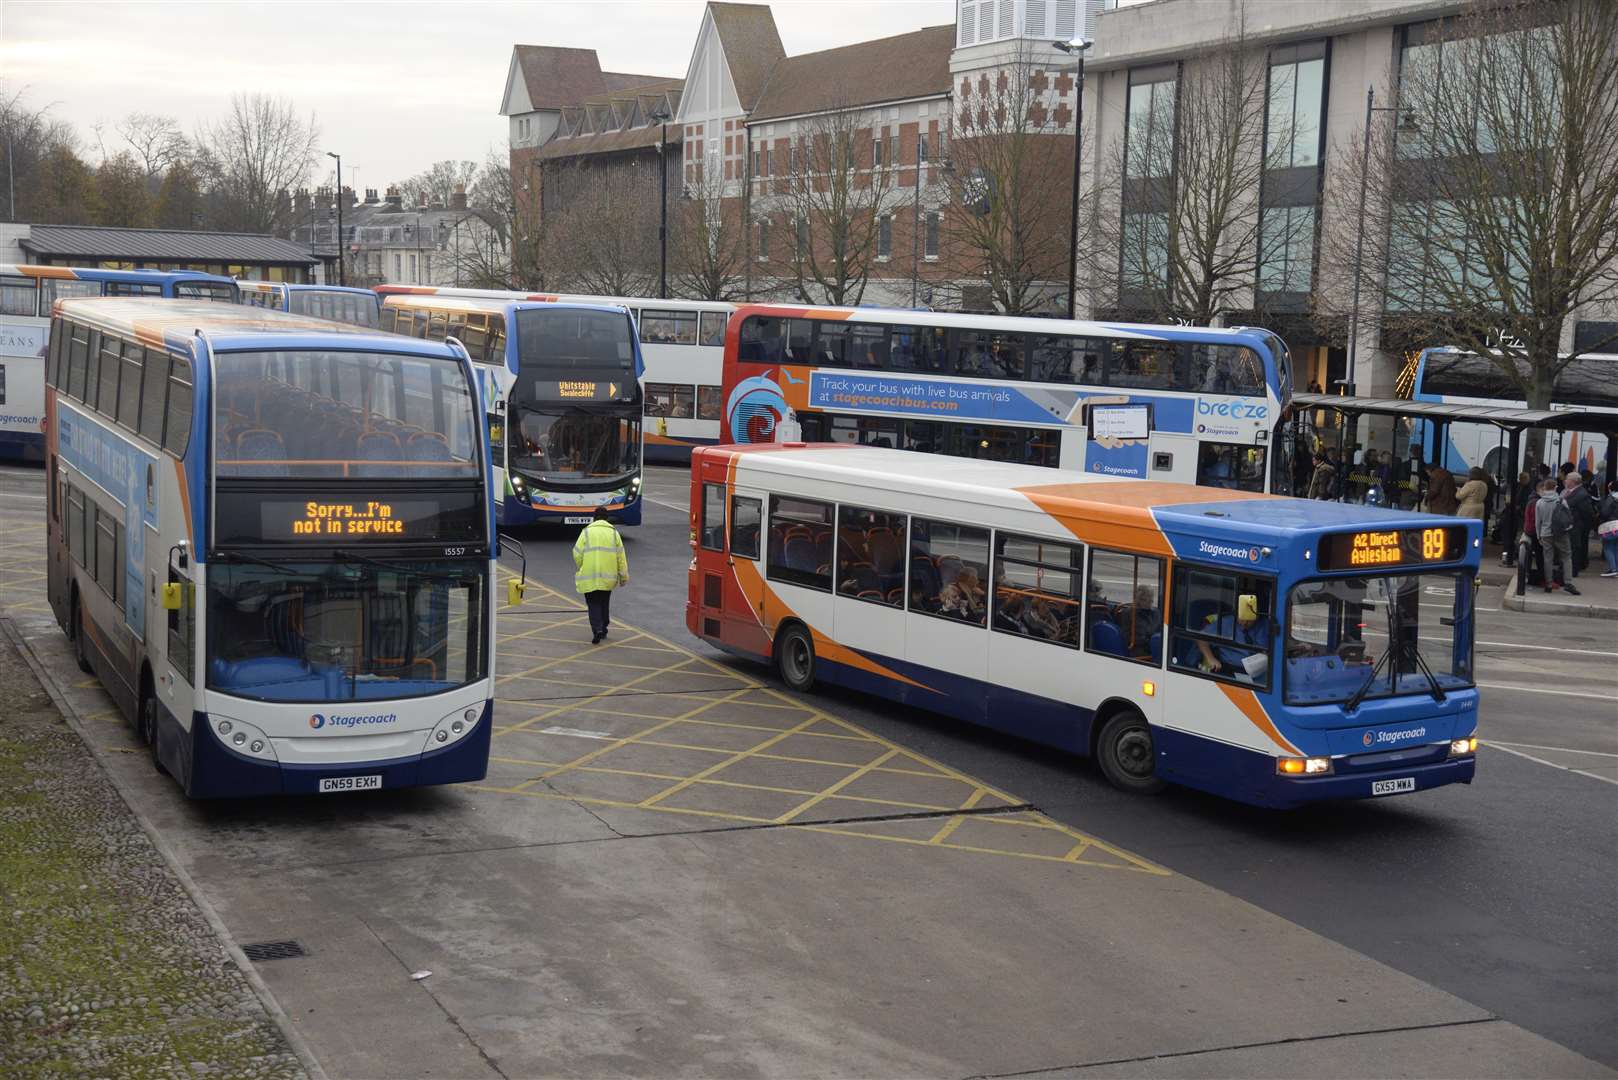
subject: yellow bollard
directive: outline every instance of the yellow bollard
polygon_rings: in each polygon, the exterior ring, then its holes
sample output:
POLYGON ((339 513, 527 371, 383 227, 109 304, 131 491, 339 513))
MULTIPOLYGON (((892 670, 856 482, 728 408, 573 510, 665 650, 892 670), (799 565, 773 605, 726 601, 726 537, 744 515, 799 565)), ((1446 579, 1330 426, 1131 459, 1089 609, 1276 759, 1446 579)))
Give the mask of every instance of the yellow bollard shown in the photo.
POLYGON ((521 605, 526 587, 524 582, 513 579, 507 582, 507 605, 513 607, 521 605))

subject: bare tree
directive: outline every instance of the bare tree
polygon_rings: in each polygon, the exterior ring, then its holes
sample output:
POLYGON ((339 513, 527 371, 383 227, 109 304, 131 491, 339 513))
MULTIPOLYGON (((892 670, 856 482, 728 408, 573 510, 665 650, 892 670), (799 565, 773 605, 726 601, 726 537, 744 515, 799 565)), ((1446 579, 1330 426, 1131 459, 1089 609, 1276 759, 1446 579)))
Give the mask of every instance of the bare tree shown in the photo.
POLYGON ((791 252, 792 288, 800 302, 855 306, 862 301, 876 254, 882 217, 890 215, 905 201, 896 190, 896 170, 872 167, 871 117, 835 101, 801 124, 788 156, 788 174, 776 189, 785 193, 779 203, 784 245, 791 252))
POLYGON ((583 293, 620 296, 647 296, 655 294, 658 270, 657 169, 642 162, 564 163, 544 170, 544 226, 540 236, 539 259, 553 267, 555 287, 583 293))
MULTIPOLYGON (((1289 232, 1309 226, 1287 214, 1265 214, 1260 197, 1268 167, 1282 165, 1275 157, 1298 137, 1289 118, 1273 117, 1266 129, 1268 66, 1263 51, 1249 47, 1239 22, 1231 34, 1213 47, 1184 61, 1178 80, 1132 86, 1126 136, 1110 153, 1102 183, 1121 204, 1121 215, 1101 215, 1097 224, 1121 256, 1116 305, 1165 321, 1180 320, 1196 325, 1211 325, 1225 311, 1258 306, 1260 260, 1296 240, 1289 232)), ((1301 137, 1319 139, 1318 131, 1301 137)))
POLYGON ((479 166, 474 160, 443 160, 435 163, 426 170, 397 184, 406 206, 425 203, 448 206, 457 192, 469 192, 478 180, 479 166))
POLYGON ((677 295, 697 299, 730 301, 741 298, 745 288, 746 239, 740 198, 727 197, 727 183, 722 176, 705 176, 687 185, 682 195, 671 207, 670 250, 671 288, 677 295))
POLYGON ((185 160, 190 155, 190 145, 173 118, 156 114, 137 112, 130 114, 115 125, 115 131, 128 146, 143 168, 147 178, 155 183, 173 166, 185 160))
POLYGON ((146 227, 151 224, 152 204, 147 175, 142 164, 129 151, 123 151, 103 161, 96 171, 96 184, 100 208, 98 223, 120 227, 146 227))
POLYGON ((1338 215, 1324 235, 1321 265, 1332 273, 1321 305, 1327 314, 1357 314, 1361 326, 1408 339, 1463 347, 1489 358, 1505 386, 1512 388, 1533 408, 1549 407, 1558 375, 1583 352, 1611 349, 1611 340, 1559 352, 1565 324, 1580 308, 1618 305, 1618 61, 1611 44, 1618 39, 1618 7, 1607 0, 1549 0, 1535 5, 1476 4, 1406 53, 1399 84, 1396 122, 1379 124, 1341 156, 1355 164, 1336 177, 1335 203, 1352 207, 1364 192, 1366 213, 1338 215), (1351 311, 1356 275, 1362 300, 1357 313, 1351 311))
POLYGON ((314 164, 320 134, 313 115, 306 120, 298 118, 290 101, 257 94, 237 94, 232 100, 230 111, 221 121, 204 129, 199 141, 208 149, 213 166, 216 226, 255 232, 272 232, 283 225, 289 211, 288 194, 305 182, 314 164))
POLYGON ((44 206, 55 204, 43 188, 50 159, 59 148, 76 156, 79 141, 70 123, 50 118, 50 105, 35 109, 25 100, 26 88, 12 88, 0 83, 0 139, 7 153, 2 206, 8 221, 46 221, 44 206))

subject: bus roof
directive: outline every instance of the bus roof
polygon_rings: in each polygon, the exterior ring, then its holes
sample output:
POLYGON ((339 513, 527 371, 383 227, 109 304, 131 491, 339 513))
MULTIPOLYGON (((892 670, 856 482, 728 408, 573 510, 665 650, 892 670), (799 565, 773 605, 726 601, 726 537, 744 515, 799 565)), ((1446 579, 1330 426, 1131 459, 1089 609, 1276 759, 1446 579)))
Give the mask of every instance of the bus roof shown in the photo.
POLYGON ((725 301, 556 293, 480 289, 465 287, 382 285, 375 290, 384 296, 433 296, 504 299, 542 303, 557 303, 619 307, 643 307, 656 310, 693 311, 732 311, 739 305, 735 301, 725 301))
POLYGON ((0 276, 22 276, 42 280, 47 279, 128 282, 194 281, 201 280, 226 283, 236 283, 232 278, 205 272, 186 270, 128 269, 105 269, 93 267, 71 267, 13 264, 0 264, 0 276))
POLYGON ((1268 350, 1269 332, 1250 328, 1221 328, 1040 318, 1028 316, 976 315, 874 307, 820 307, 784 304, 745 304, 736 307, 737 316, 774 315, 779 317, 874 322, 896 325, 940 326, 964 329, 995 330, 1012 333, 1093 335, 1171 341, 1195 340, 1216 343, 1239 344, 1268 350))
POLYGON ((1081 538, 1104 544, 1109 537, 1150 554, 1196 553, 1199 541, 1240 546, 1243 551, 1257 544, 1276 547, 1324 532, 1387 529, 1462 522, 1466 519, 1153 480, 1058 472, 1039 466, 955 458, 902 450, 844 445, 788 443, 701 447, 693 454, 706 459, 729 454, 745 457, 749 471, 861 486, 872 490, 873 507, 881 507, 884 493, 900 492, 925 504, 959 501, 1000 510, 1028 512, 1030 505, 1060 521, 1081 538), (1094 522, 1100 529, 1076 525, 1094 522))
POLYGON ((377 293, 370 289, 329 284, 276 282, 238 279, 236 283, 243 290, 263 293, 284 291, 293 292, 311 292, 357 294, 375 298, 377 293))
POLYGON ((495 313, 506 313, 510 311, 539 309, 554 310, 560 307, 574 309, 607 311, 619 314, 628 314, 624 305, 602 304, 557 304, 553 302, 532 301, 484 296, 436 295, 388 293, 383 298, 388 307, 432 310, 495 313))
POLYGON ((184 347, 183 342, 199 331, 206 333, 214 347, 229 350, 309 347, 332 344, 327 338, 342 336, 344 348, 460 358, 458 353, 445 343, 388 334, 369 328, 251 306, 155 298, 83 298, 60 299, 55 306, 58 312, 90 327, 133 337, 152 347, 184 347))

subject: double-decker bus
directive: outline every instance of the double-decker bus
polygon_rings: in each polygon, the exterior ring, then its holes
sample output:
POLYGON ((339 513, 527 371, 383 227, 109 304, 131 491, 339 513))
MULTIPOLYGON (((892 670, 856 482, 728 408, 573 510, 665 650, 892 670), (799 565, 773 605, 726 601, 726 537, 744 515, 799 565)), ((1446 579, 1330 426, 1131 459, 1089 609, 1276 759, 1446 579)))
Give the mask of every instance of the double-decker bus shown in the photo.
POLYGON ((341 286, 254 281, 238 281, 242 304, 303 315, 375 329, 379 326, 380 298, 373 290, 341 286))
POLYGON ((502 525, 587 524, 597 507, 605 507, 617 524, 640 524, 642 500, 642 396, 638 379, 643 366, 632 321, 623 307, 518 301, 486 297, 392 293, 383 298, 382 330, 441 342, 451 337, 462 342, 472 356, 490 436, 497 521, 502 525))
POLYGON ((181 297, 234 303, 238 298, 237 284, 229 277, 190 271, 125 270, 25 265, 0 265, 0 459, 44 460, 44 362, 51 310, 57 299, 84 296, 144 296, 181 297))
POLYGON ((1406 793, 1474 778, 1478 698, 1473 676, 1473 585, 1480 560, 1481 522, 1096 474, 1065 478, 1029 465, 961 460, 946 470, 923 454, 845 446, 776 444, 704 448, 693 454, 687 623, 692 633, 732 653, 773 663, 790 689, 807 692, 817 681, 839 684, 1096 759, 1107 779, 1121 789, 1149 793, 1169 781, 1266 807, 1406 793))
MULTIPOLYGON (((1492 358, 1468 350, 1446 347, 1425 349, 1419 354, 1412 393, 1415 400, 1507 407, 1527 408, 1519 389, 1492 358)), ((1492 475, 1501 476, 1509 452, 1504 431, 1490 423, 1448 423, 1443 447, 1436 446, 1437 430, 1431 423, 1417 420, 1412 437, 1423 448, 1425 461, 1442 461, 1447 470, 1464 475, 1471 466, 1480 466, 1492 475)), ((1553 389, 1552 409, 1575 409, 1602 412, 1618 412, 1618 354, 1590 354, 1573 359, 1558 376, 1553 389)), ((1587 477, 1608 472, 1609 438, 1598 432, 1547 432, 1546 461, 1552 463, 1571 462, 1587 477)))
POLYGON ((153 761, 193 797, 339 792, 480 779, 486 772, 492 722, 493 526, 486 490, 487 446, 465 351, 281 313, 176 300, 74 299, 57 303, 48 354, 48 595, 85 671, 95 673, 150 749, 153 761))
POLYGON ((724 382, 726 439, 736 443, 768 442, 780 438, 859 444, 1037 465, 1063 472, 1176 481, 1244 491, 1285 492, 1290 488, 1290 440, 1279 437, 1291 405, 1291 364, 1282 339, 1265 330, 1154 326, 891 310, 745 305, 738 308, 727 332, 724 382))
POLYGON ((692 446, 721 442, 721 389, 726 326, 737 305, 723 301, 703 301, 472 289, 459 287, 423 287, 383 285, 376 290, 383 295, 398 294, 476 296, 540 302, 596 304, 627 307, 636 323, 645 367, 643 379, 646 425, 644 440, 646 461, 687 464, 692 446))

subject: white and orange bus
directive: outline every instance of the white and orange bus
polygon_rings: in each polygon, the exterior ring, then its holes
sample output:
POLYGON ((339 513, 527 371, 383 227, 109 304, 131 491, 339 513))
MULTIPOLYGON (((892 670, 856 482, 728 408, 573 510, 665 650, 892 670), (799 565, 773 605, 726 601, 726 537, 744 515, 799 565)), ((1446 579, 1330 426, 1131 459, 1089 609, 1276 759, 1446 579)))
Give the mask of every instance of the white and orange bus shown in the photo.
POLYGON ((1092 757, 1113 785, 1148 792, 1169 781, 1267 807, 1411 792, 1474 778, 1478 700, 1472 669, 1473 589, 1482 538, 1476 521, 1182 484, 1083 475, 1060 479, 1038 466, 978 461, 941 462, 933 455, 877 448, 792 443, 700 448, 693 453, 688 628, 725 651, 774 663, 788 688, 805 692, 818 681, 838 684, 1092 757))

